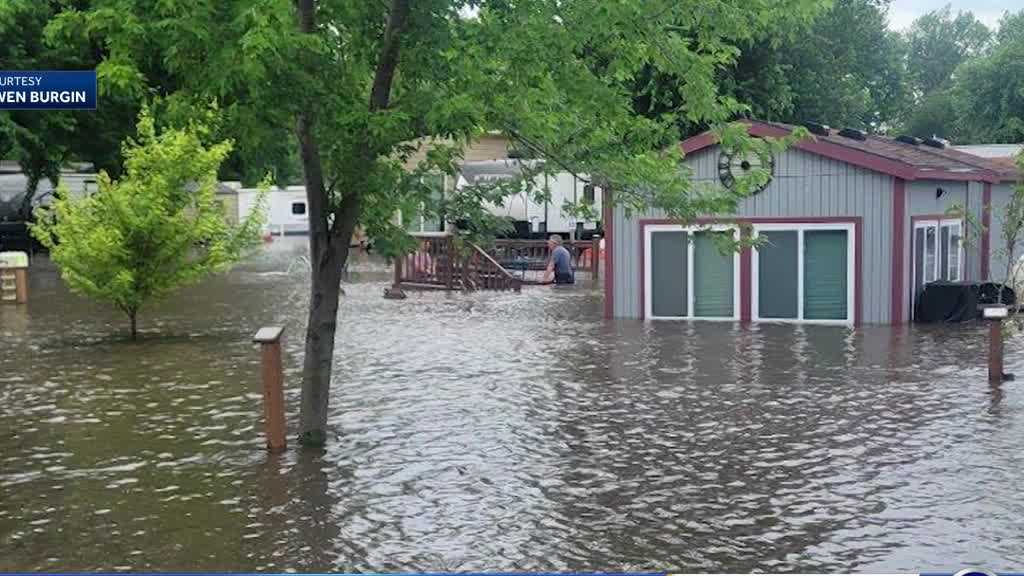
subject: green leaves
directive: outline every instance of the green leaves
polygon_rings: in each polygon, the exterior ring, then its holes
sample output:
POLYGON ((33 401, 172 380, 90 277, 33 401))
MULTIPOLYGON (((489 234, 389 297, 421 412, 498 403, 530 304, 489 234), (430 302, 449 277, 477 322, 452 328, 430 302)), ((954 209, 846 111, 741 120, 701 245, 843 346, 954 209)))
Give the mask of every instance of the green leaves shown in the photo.
POLYGON ((624 189, 619 197, 639 207, 651 199, 678 215, 727 205, 695 189, 678 167, 677 146, 688 126, 723 123, 745 108, 720 88, 717 76, 740 56, 739 46, 774 30, 788 30, 806 23, 827 4, 820 0, 573 0, 533 0, 501 1, 419 0, 412 3, 408 22, 401 33, 399 58, 388 109, 371 113, 368 104, 372 78, 381 56, 390 3, 359 0, 319 0, 316 12, 315 33, 298 34, 293 3, 287 0, 233 0, 224 2, 173 0, 97 0, 87 14, 62 17, 52 34, 79 30, 106 35, 110 51, 100 73, 112 89, 127 90, 142 80, 148 93, 162 93, 161 102, 217 100, 229 120, 218 134, 239 143, 227 168, 248 179, 287 158, 297 114, 312 118, 328 191, 328 211, 337 211, 347 195, 360 196, 360 225, 388 239, 398 231, 392 216, 401 208, 440 212, 490 225, 485 204, 502 201, 503 188, 469 190, 434 209, 417 184, 429 172, 455 175, 460 148, 487 130, 501 130, 549 161, 545 169, 591 175, 600 184, 624 189), (414 141, 430 137, 456 146, 408 165, 414 141), (626 190, 659 190, 652 195, 626 190), (639 101, 651 102, 638 114, 639 101))
POLYGON ((232 148, 230 142, 203 145, 205 127, 200 125, 158 132, 148 110, 139 116, 138 136, 124 144, 125 174, 120 180, 113 180, 105 173, 100 174, 98 193, 82 198, 71 197, 64 188, 52 208, 40 210, 32 232, 49 251, 67 283, 75 291, 112 304, 133 318, 145 303, 166 296, 179 287, 228 268, 257 237, 261 209, 235 229, 227 224, 223 210, 216 201, 217 170, 232 148))

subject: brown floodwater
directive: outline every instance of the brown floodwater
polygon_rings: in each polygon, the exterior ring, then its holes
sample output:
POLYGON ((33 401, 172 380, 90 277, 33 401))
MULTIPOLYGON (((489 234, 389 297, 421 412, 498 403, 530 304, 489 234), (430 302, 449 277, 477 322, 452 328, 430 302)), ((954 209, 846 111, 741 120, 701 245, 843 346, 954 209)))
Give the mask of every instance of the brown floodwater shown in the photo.
MULTIPOLYGON (((67 293, 52 266, 41 259, 32 271, 30 305, 0 307, 0 570, 275 570, 321 571, 476 570, 884 571, 954 570, 969 564, 1003 571, 1024 566, 1024 383, 991 390, 984 379, 984 331, 978 324, 901 330, 700 323, 605 322, 599 290, 532 288, 518 294, 414 294, 403 302, 381 298, 389 273, 381 262, 363 257, 352 263, 341 310, 327 451, 268 456, 262 449, 258 350, 249 340, 259 326, 286 322, 285 379, 294 431, 308 279, 303 238, 276 242, 235 269, 143 311, 141 343, 125 340, 126 321, 110 309, 67 293)), ((1008 369, 1024 373, 1020 340, 1008 343, 1008 369)))

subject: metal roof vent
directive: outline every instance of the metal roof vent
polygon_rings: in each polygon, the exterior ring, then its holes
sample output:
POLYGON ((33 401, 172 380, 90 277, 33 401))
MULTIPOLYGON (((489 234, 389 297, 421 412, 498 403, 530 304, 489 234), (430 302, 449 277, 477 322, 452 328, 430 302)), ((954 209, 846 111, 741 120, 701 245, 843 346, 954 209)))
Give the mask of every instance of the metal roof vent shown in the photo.
POLYGON ((821 136, 829 136, 831 131, 830 126, 812 122, 808 122, 803 125, 813 134, 821 136))
POLYGON ((839 131, 839 135, 847 138, 860 141, 864 141, 867 139, 867 135, 864 131, 856 129, 850 128, 845 128, 839 131))
POLYGON ((912 136, 906 135, 900 135, 894 139, 899 142, 916 146, 920 145, 922 143, 921 139, 912 136))
POLYGON ((933 137, 925 139, 923 143, 928 146, 935 148, 944 149, 949 145, 949 141, 944 139, 933 136, 933 137))

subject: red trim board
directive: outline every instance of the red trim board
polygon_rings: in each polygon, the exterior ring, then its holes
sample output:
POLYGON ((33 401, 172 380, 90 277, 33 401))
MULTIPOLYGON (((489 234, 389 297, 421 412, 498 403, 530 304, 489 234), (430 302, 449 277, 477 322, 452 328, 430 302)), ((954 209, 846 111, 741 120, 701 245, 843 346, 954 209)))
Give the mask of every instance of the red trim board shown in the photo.
MULTIPOLYGON (((806 139, 795 143, 792 147, 905 180, 931 179, 940 180, 1000 182, 1000 176, 993 172, 979 168, 979 172, 956 172, 944 170, 922 169, 869 152, 843 146, 827 141, 812 139, 806 139)), ((719 141, 713 132, 706 132, 683 141, 680 146, 686 155, 714 145, 719 141)), ((776 126, 757 122, 749 122, 748 132, 753 136, 781 138, 790 135, 790 130, 776 126)))
POLYGON ((989 281, 991 270, 990 256, 991 252, 991 239, 992 187, 991 183, 985 182, 983 186, 982 211, 981 221, 982 227, 980 246, 981 256, 981 265, 980 272, 982 281, 989 281))
MULTIPOLYGON (((740 253, 740 321, 746 324, 752 323, 752 249, 749 247, 743 247, 740 253)), ((745 231, 744 235, 750 237, 745 231)))
POLYGON ((605 276, 604 289, 604 318, 610 319, 614 317, 614 260, 613 256, 614 250, 613 224, 614 210, 612 202, 612 191, 609 189, 602 191, 602 215, 604 231, 605 254, 604 269, 605 276))
POLYGON ((894 178, 892 218, 891 295, 890 323, 895 324, 902 324, 904 320, 904 281, 905 271, 906 221, 906 183, 904 179, 894 178))

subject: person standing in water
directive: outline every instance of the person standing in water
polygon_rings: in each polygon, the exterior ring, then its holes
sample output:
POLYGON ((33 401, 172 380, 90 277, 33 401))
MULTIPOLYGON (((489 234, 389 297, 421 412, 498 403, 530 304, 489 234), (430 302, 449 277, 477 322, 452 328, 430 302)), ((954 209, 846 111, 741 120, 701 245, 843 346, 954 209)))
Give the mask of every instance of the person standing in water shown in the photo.
POLYGON ((551 236, 548 241, 549 254, 549 258, 546 270, 543 277, 543 283, 549 283, 553 279, 555 284, 561 285, 566 284, 570 285, 575 283, 574 272, 572 264, 571 254, 562 244, 562 240, 560 236, 556 234, 551 236))

